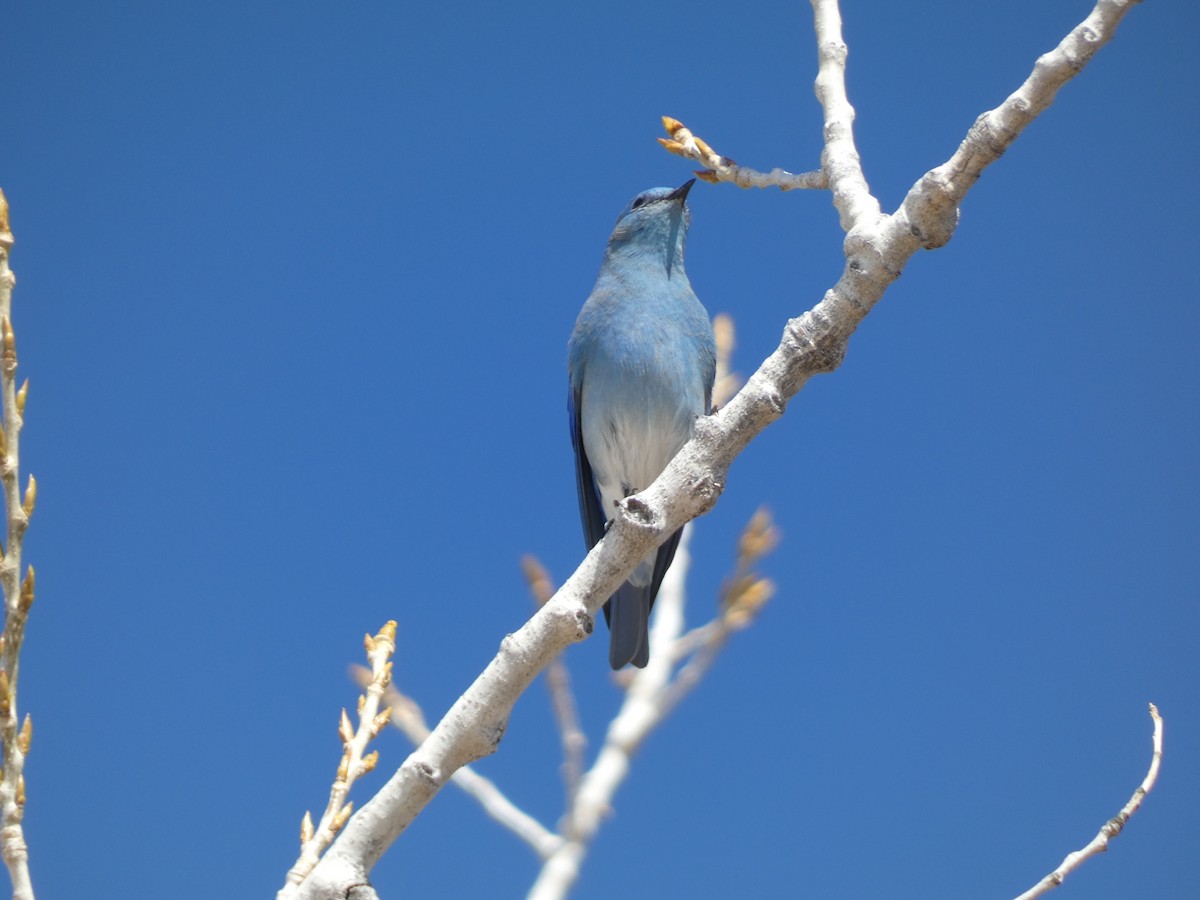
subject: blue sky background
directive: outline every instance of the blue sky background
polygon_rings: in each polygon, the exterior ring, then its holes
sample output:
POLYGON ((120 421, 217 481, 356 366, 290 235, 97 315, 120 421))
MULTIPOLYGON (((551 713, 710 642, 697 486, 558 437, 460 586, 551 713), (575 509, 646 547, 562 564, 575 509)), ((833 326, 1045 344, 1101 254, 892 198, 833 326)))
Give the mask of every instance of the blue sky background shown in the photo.
MULTIPOLYGON (((534 552, 561 581, 583 556, 565 414, 565 343, 616 214, 639 189, 683 183, 692 167, 657 147, 660 114, 678 116, 720 151, 754 167, 815 168, 821 137, 810 7, 768 0, 717 14, 685 2, 580 4, 12 4, 0 38, 4 91, 0 181, 12 204, 19 358, 32 383, 21 460, 41 485, 27 551, 40 588, 22 661, 21 705, 35 716, 27 827, 39 897, 271 897, 295 857, 301 813, 322 806, 337 760, 336 715, 357 696, 345 668, 361 658, 361 633, 400 621, 396 679, 436 720, 530 611, 517 559, 534 552)), ((1133 10, 1114 41, 975 187, 949 246, 917 256, 853 339, 843 368, 812 383, 734 465, 724 498, 695 530, 691 619, 708 618, 740 528, 760 503, 773 509, 785 541, 764 569, 780 589, 758 626, 736 638, 706 682, 646 745, 589 860, 576 897, 1008 897, 1028 888, 1125 803, 1150 760, 1149 700, 1167 717, 1167 753, 1159 786, 1112 851, 1069 879, 1063 898, 1198 897, 1200 542, 1200 374, 1196 231, 1200 13, 1192 3, 1152 0, 1133 10)), ((1091 9, 1089 2, 847 2, 844 11, 859 144, 870 183, 888 210, 1091 9)), ((787 318, 813 305, 841 271, 841 233, 827 193, 754 192, 701 184, 693 191, 688 273, 711 313, 730 312, 738 325, 737 369, 748 373, 775 347, 787 318)), ((531 852, 448 788, 374 872, 384 897, 521 897, 538 869, 531 852)), ((541 684, 517 708, 499 754, 478 767, 548 825, 561 813, 557 740, 541 684)), ((568 653, 593 747, 618 702, 600 635, 568 653)), ((385 771, 409 753, 401 736, 378 741, 385 771)))

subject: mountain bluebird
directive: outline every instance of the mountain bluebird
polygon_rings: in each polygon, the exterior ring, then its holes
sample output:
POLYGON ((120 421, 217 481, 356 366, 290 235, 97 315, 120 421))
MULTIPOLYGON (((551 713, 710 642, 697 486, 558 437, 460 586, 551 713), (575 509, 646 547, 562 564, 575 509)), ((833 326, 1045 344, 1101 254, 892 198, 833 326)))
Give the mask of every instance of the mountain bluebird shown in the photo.
MULTIPOLYGON (((676 189, 656 188, 640 193, 619 216, 606 249, 596 284, 580 313, 568 344, 569 416, 583 529, 589 550, 604 536, 607 521, 621 500, 650 486, 692 434, 697 416, 709 414, 715 371, 715 347, 711 324, 683 269, 684 245, 690 217, 685 201, 694 179, 676 189)), ((644 668, 649 659, 648 618, 662 580, 673 558, 680 535, 677 531, 654 553, 643 559, 603 608, 611 631, 610 664, 615 670, 628 663, 644 668)))

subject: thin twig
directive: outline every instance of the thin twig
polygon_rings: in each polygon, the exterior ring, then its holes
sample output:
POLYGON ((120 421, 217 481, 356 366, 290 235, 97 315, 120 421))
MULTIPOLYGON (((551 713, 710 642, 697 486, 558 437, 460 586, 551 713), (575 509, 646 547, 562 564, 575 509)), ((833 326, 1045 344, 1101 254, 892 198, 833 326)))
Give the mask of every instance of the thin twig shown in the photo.
MULTIPOLYGON (((581 727, 569 671, 561 655, 548 665, 545 671, 545 679, 551 700, 551 705, 559 730, 563 756, 561 770, 565 791, 565 810, 573 809, 583 772, 587 738, 581 727)), ((527 554, 521 561, 522 569, 538 607, 546 604, 554 592, 554 587, 547 571, 535 557, 527 554)))
POLYGON ((741 376, 730 370, 732 354, 736 344, 736 332, 734 322, 730 315, 722 313, 714 317, 713 328, 716 351, 716 361, 715 376, 711 399, 713 409, 718 409, 736 393, 742 382, 741 376))
POLYGON ((737 566, 720 599, 718 616, 708 625, 685 633, 685 577, 690 561, 689 548, 692 526, 685 527, 674 561, 663 582, 656 602, 650 637, 650 663, 643 669, 621 674, 627 697, 611 723, 593 766, 585 773, 575 807, 567 812, 572 826, 562 847, 545 864, 529 894, 529 900, 562 900, 576 882, 591 844, 612 807, 613 798, 628 775, 640 746, 706 673, 733 631, 746 627, 756 617, 771 594, 770 584, 753 573, 753 566, 775 546, 779 537, 764 509, 753 516, 739 543, 737 566), (679 643, 702 634, 706 636, 684 668, 676 672, 679 643))
POLYGON ((12 880, 14 900, 33 900, 34 896, 22 823, 26 800, 23 770, 32 739, 32 724, 29 716, 19 725, 17 697, 19 662, 28 615, 34 598, 34 572, 31 566, 21 580, 23 538, 36 500, 36 483, 31 475, 25 497, 21 497, 19 473, 19 436, 23 426, 27 383, 18 391, 16 384, 17 357, 11 307, 15 278, 8 265, 8 252, 14 243, 8 220, 8 203, 0 190, 0 378, 0 400, 3 410, 3 426, 0 430, 0 470, 6 514, 6 546, 0 549, 0 580, 5 602, 5 621, 0 643, 0 740, 3 770, 0 779, 0 851, 12 880))
POLYGON ((747 524, 739 540, 734 572, 726 582, 721 593, 718 616, 704 626, 682 635, 671 649, 675 660, 688 659, 668 686, 662 701, 664 716, 674 709, 696 686, 707 673, 732 634, 751 625, 774 594, 774 585, 755 571, 757 564, 778 546, 780 535, 767 509, 761 506, 747 524))
POLYGON ((1066 876, 1078 868, 1090 857, 1106 851, 1110 840, 1120 834, 1127 822, 1140 807, 1143 800, 1156 783, 1161 763, 1163 744, 1163 721, 1155 704, 1151 703, 1148 709, 1154 725, 1152 740, 1152 758, 1145 778, 1119 813, 1103 825, 1091 842, 1081 849, 1068 854, 1059 867, 1028 891, 1020 895, 1016 900, 1030 900, 1044 895, 1062 884, 1066 876))
POLYGON ((381 702, 390 683, 397 624, 389 620, 376 636, 364 635, 365 652, 372 668, 357 707, 358 727, 353 727, 345 708, 341 713, 338 731, 343 744, 343 752, 331 790, 327 806, 315 828, 310 813, 306 811, 301 824, 301 851, 298 859, 288 874, 285 888, 279 892, 278 897, 285 897, 306 878, 351 814, 353 805, 346 801, 354 782, 375 768, 378 760, 378 752, 365 753, 366 748, 388 722, 392 713, 390 708, 380 709, 381 702))
POLYGON ((591 843, 611 808, 612 798, 629 773, 633 757, 647 736, 661 720, 656 701, 669 681, 674 664, 667 649, 683 629, 684 579, 690 560, 688 549, 691 530, 690 524, 683 531, 672 566, 667 570, 656 601, 650 636, 650 660, 646 667, 635 671, 625 682, 626 696, 621 708, 610 723, 596 760, 584 775, 574 808, 568 812, 571 828, 569 837, 554 855, 547 859, 526 900, 560 900, 570 891, 577 879, 591 843))
POLYGON ((692 133, 682 122, 669 116, 662 116, 664 129, 672 136, 668 139, 658 138, 659 143, 671 153, 696 161, 706 167, 693 173, 700 179, 712 183, 728 182, 743 188, 778 188, 785 191, 797 189, 824 189, 829 186, 824 171, 819 170, 796 174, 777 168, 768 173, 741 166, 731 159, 717 153, 702 139, 692 133))

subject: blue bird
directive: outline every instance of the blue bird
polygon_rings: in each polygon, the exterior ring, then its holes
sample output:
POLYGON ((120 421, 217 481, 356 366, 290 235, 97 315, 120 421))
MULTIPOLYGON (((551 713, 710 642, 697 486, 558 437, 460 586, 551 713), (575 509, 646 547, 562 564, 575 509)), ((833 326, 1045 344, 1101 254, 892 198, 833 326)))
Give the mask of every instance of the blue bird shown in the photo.
MULTIPOLYGON (((589 550, 601 539, 619 501, 650 486, 693 433, 696 417, 709 414, 715 371, 715 345, 709 316, 694 293, 683 266, 684 246, 691 215, 685 201, 694 179, 677 188, 655 188, 637 195, 619 216, 607 245, 597 281, 578 318, 568 344, 569 416, 583 529, 589 550)), ((654 553, 641 560, 628 579, 603 606, 611 633, 609 657, 614 670, 628 663, 644 668, 649 659, 648 618, 659 587, 676 551, 680 535, 677 531, 654 553)))

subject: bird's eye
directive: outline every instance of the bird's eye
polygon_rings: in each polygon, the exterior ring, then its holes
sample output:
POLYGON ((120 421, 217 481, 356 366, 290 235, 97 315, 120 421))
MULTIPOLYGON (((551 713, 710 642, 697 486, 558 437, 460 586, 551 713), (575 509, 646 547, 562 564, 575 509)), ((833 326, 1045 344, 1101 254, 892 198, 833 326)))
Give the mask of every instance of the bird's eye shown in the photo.
POLYGON ((631 204, 631 210, 635 210, 647 203, 649 198, 644 195, 640 195, 633 200, 631 204))

